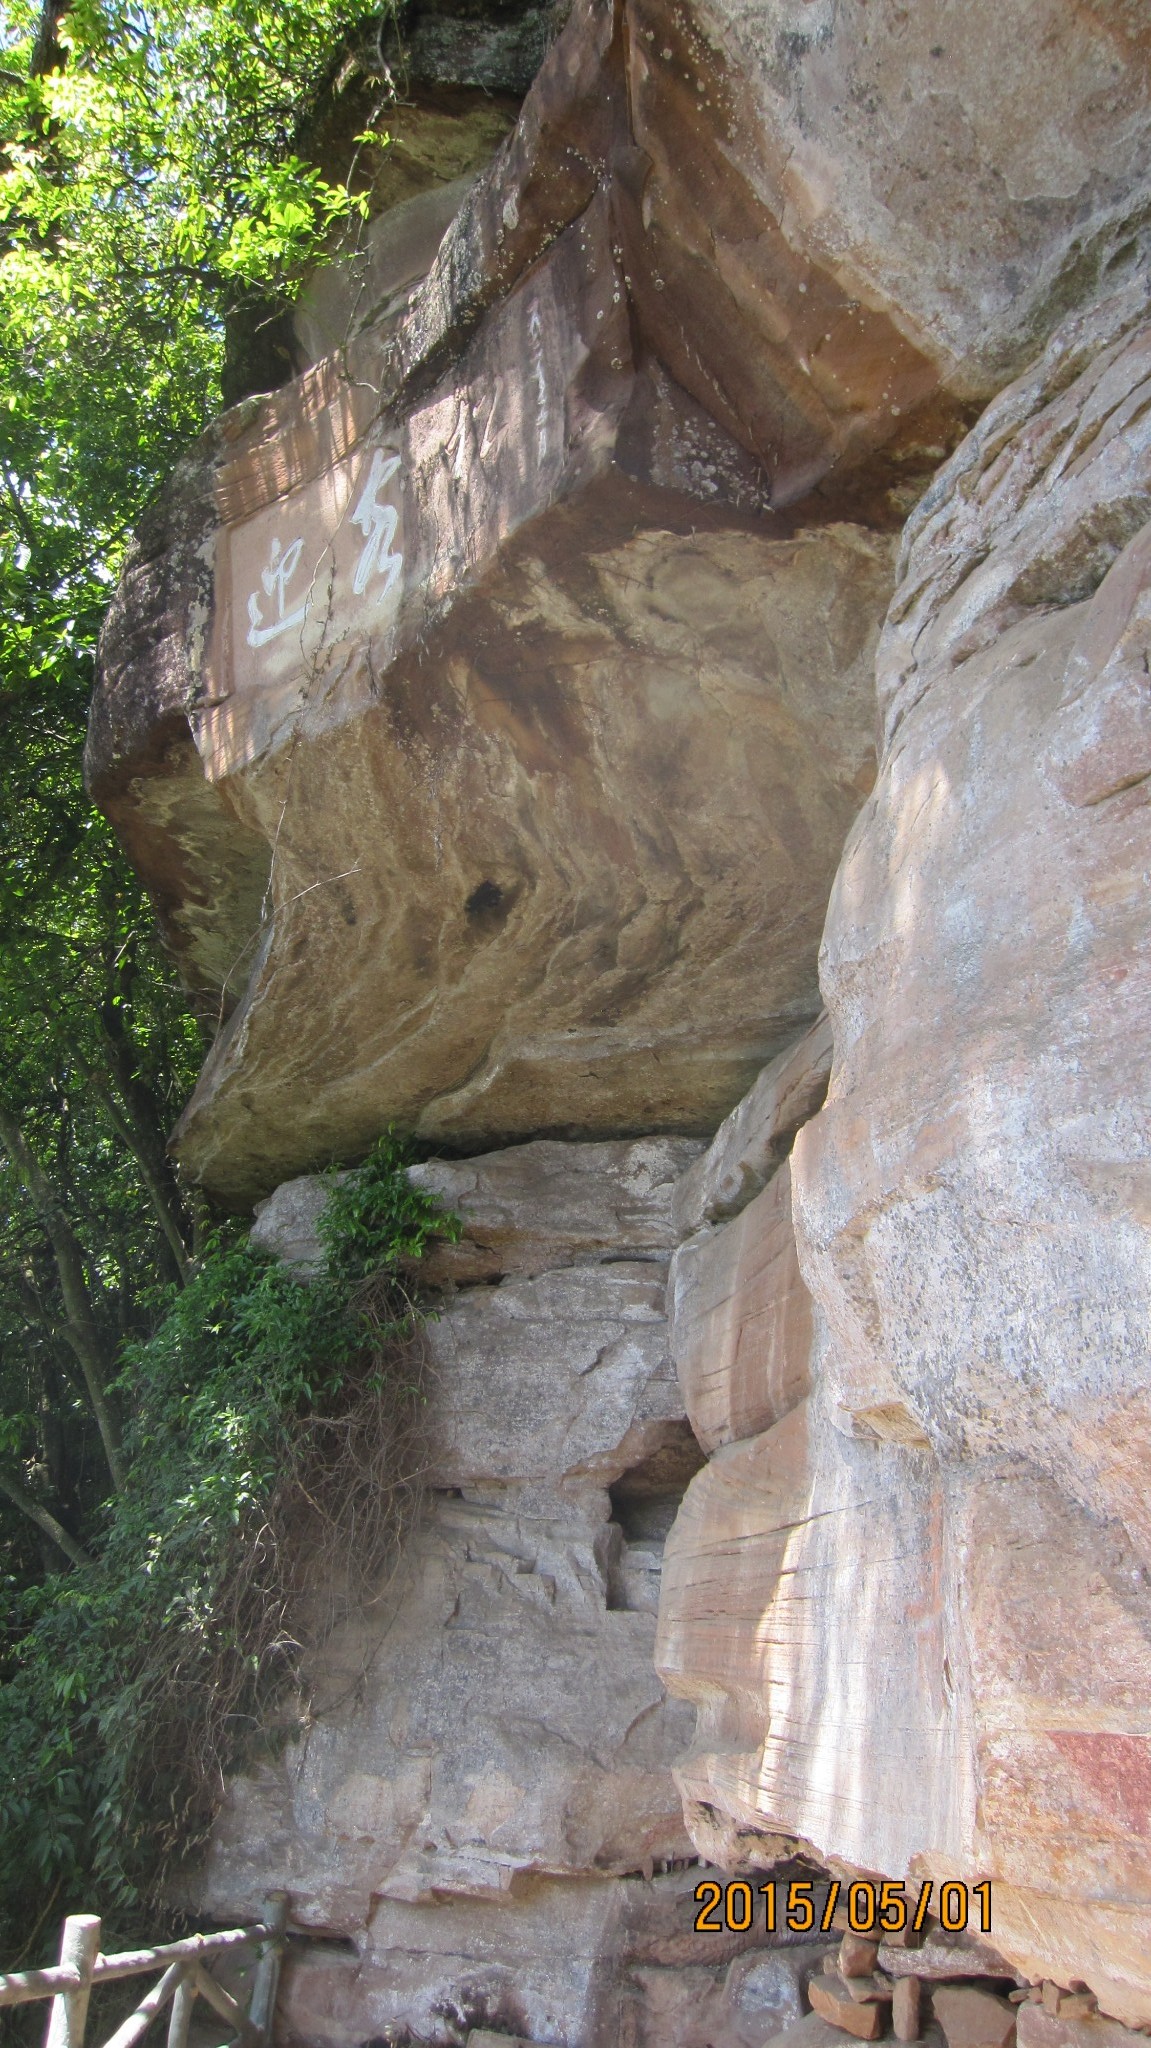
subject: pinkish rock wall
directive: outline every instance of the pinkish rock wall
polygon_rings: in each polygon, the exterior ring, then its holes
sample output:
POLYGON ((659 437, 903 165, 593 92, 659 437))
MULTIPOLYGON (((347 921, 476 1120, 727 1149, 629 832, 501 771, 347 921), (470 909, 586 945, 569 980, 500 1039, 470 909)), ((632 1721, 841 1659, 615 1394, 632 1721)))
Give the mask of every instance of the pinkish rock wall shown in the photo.
POLYGON ((798 1140, 794 1164, 799 1257, 827 1324, 823 1394, 832 1425, 848 1432, 890 1410, 920 1431, 947 1493, 943 1561, 964 1646, 952 1711, 969 1721, 973 1792, 952 1853, 997 1879, 999 1938, 1030 1973, 1083 1976, 1118 2018, 1151 2020, 1151 1518, 1149 1514, 1151 1245, 1144 1188, 1151 1123, 1145 887, 1151 853, 1151 327, 1142 295, 1119 295, 1061 332, 1034 370, 997 401, 939 479, 911 525, 878 668, 887 743, 879 784, 851 836, 829 910, 821 972, 837 1043, 828 1107, 798 1140))
POLYGON ((1033 370, 1002 394, 936 481, 909 526, 878 664, 884 747, 877 784, 849 838, 830 904, 820 963, 835 1045, 827 1103, 800 1131, 789 1161, 740 1215, 675 1254, 673 1342, 689 1412, 714 1458, 692 1486, 672 1539, 661 1614, 660 1667, 674 1691, 700 1705, 694 1749, 679 1771, 701 1846, 770 1861, 782 1837, 809 1845, 823 1861, 893 1877, 991 1879, 995 1945, 1030 1978, 1086 1983, 1106 2012, 1131 2025, 1151 2022, 1151 1530, 1147 1514, 1149 1286, 1146 886, 1151 854, 1151 327, 1144 289, 1120 292, 1060 330, 1033 370), (790 1267, 778 1238, 786 1214, 795 1221, 790 1267))

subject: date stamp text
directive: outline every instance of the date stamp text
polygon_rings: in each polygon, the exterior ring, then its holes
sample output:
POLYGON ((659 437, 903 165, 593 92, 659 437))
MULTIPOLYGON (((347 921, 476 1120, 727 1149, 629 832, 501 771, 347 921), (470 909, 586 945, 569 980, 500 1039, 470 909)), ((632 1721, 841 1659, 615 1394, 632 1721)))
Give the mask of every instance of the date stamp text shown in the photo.
POLYGON ((915 1897, 898 1881, 830 1880, 824 1896, 818 1896, 815 1880, 795 1879, 785 1887, 769 1881, 755 1886, 741 1879, 722 1884, 709 1878, 697 1884, 694 1896, 698 1909, 694 1925, 699 1933, 747 1933, 758 1918, 767 1933, 830 1934, 840 1906, 846 1909, 847 1926, 852 1932, 881 1940, 909 1933, 923 1935, 929 1914, 945 1932, 956 1933, 972 1926, 976 1914, 979 1933, 991 1933, 991 1885, 989 1880, 973 1885, 955 1880, 922 1882, 915 1897), (756 1894, 764 1902, 757 1909, 756 1894))

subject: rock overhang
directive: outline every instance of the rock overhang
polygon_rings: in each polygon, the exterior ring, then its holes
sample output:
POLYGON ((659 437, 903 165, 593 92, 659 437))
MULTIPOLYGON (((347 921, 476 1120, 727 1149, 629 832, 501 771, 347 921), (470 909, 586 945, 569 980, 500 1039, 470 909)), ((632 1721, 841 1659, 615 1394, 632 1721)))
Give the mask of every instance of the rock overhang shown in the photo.
MULTIPOLYGON (((851 181, 861 139, 846 119, 836 163, 826 65, 868 65, 856 10, 792 55, 786 91, 737 11, 675 15, 637 0, 626 9, 578 8, 546 59, 508 144, 467 193, 422 287, 280 393, 236 409, 203 442, 146 532, 111 614, 89 750, 90 783, 148 882, 184 973, 224 1025, 175 1142, 185 1169, 224 1202, 243 1206, 289 1173, 359 1152, 392 1119, 457 1152, 535 1136, 709 1131, 817 1007, 815 951, 837 855, 872 778, 871 645, 892 588, 892 530, 999 372, 988 369, 988 320, 1009 353, 1011 326, 972 250, 960 281, 907 275, 851 181)), ((1002 192, 988 184, 974 206, 995 224, 995 252, 1038 239, 1034 278, 1104 262, 1138 209, 1118 203, 1122 147, 1114 142, 1099 186, 1013 228, 1002 192)))
POLYGON ((708 1131, 814 1006, 814 948, 839 847, 872 776, 870 667, 892 568, 892 539, 845 520, 805 528, 769 510, 759 469, 654 363, 636 364, 605 208, 584 216, 484 326, 455 368, 402 418, 361 431, 355 388, 328 363, 294 390, 295 416, 270 438, 264 416, 221 447, 212 467, 214 584, 182 770, 136 781, 135 814, 232 895, 217 924, 191 890, 172 917, 187 957, 206 982, 222 964, 242 996, 220 1036, 176 1142, 187 1168, 227 1201, 248 1202, 287 1173, 360 1148, 391 1117, 458 1151, 541 1132, 607 1137, 623 1130, 708 1131), (203 846, 210 803, 222 822, 216 843, 203 846))

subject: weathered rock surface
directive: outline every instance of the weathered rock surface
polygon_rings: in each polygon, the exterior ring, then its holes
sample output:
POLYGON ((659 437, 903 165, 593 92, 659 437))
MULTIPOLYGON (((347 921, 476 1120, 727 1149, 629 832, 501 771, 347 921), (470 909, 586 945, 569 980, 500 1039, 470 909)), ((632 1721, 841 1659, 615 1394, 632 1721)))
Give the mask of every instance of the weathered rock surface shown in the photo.
POLYGON ((1146 2037, 1123 2027, 1120 2023, 1099 2016, 1083 2019, 1067 2020, 1047 2014, 1040 2005, 1028 2003, 1019 2008, 1017 2020, 1017 2048, 1138 2048, 1138 2042, 1146 2037))
POLYGON ((496 1289, 470 1290, 430 1326, 429 1339, 436 1373, 434 1483, 450 1486, 486 1481, 543 1483, 597 1476, 605 1487, 682 1432, 682 1401, 667 1349, 662 1267, 622 1260, 599 1268, 572 1269, 507 1280, 496 1289), (496 1363, 500 1369, 500 1395, 495 1398, 496 1363))
POLYGON ((306 1174, 279 1185, 269 1197, 256 1205, 254 1221, 248 1237, 255 1247, 306 1273, 321 1270, 325 1261, 325 1251, 319 1228, 328 1200, 328 1183, 325 1177, 306 1174))
MULTIPOLYGON (((699 1868, 620 1883, 539 1883, 500 1908, 457 1905, 445 1909, 398 1909, 388 1923, 399 1939, 386 1970, 320 1943, 294 1945, 285 1970, 285 2003, 292 2021, 284 2036, 290 2047, 358 2039, 359 2014, 393 2009, 398 1972, 405 1968, 412 1991, 425 1979, 435 1985, 423 2038, 436 2043, 508 2042, 510 2028, 538 2028, 509 2038, 584 2048, 762 2048, 781 2039, 799 2048, 835 2048, 843 2039, 809 2012, 796 2022, 790 2015, 803 2010, 814 1951, 765 1951, 758 1936, 702 1936, 692 1933, 695 1885, 708 1871, 699 1868), (556 2002, 554 1983, 563 1976, 580 1983, 583 2003, 577 2030, 556 2002), (477 2014, 491 2024, 467 2031, 477 2014)), ((944 2048, 937 2030, 927 2029, 930 2048, 944 2048)))
POLYGON ((771 2048, 844 2048, 846 2036, 842 2029, 813 2011, 774 2037, 771 2048))
POLYGON ((952 1712, 944 1673, 955 1665, 950 1612, 937 1595, 943 1497, 930 1455, 845 1439, 809 1401, 758 1437, 721 1448, 691 1484, 667 1546, 656 1660, 670 1689, 698 1705, 694 1748, 677 1766, 693 1836, 721 1861, 772 1863, 798 1841, 855 1868, 900 1874, 927 1843, 942 1840, 957 1854, 974 1797, 963 1720, 952 1712), (718 1817, 727 1816, 725 1845, 718 1817))
POLYGON ((888 533, 981 398, 1139 237, 1146 171, 1145 51, 1120 6, 1103 17, 1044 0, 1041 31, 1013 37, 1010 92, 991 76, 1002 13, 982 0, 958 37, 945 8, 761 6, 586 3, 551 47, 514 130, 438 242, 448 200, 416 190, 376 224, 366 274, 304 311, 314 348, 340 343, 283 393, 238 407, 202 445, 142 534, 107 631, 89 755, 90 783, 148 882, 185 973, 225 1024, 178 1138, 184 1168, 225 1201, 245 1205, 289 1174, 362 1149, 390 1118, 460 1151, 535 1136, 708 1131, 817 1007, 814 951, 833 868, 872 771, 869 683, 873 631, 890 595, 888 533), (1044 111, 1034 134, 1017 119, 1021 103, 1044 111))
POLYGON ((697 1843, 768 1862, 787 1837, 844 1866, 890 1874, 992 1880, 991 1942, 1024 1975, 1086 1982, 1115 2020, 1151 2021, 1151 1538, 1145 1478, 1151 1446, 1147 1359, 1151 1280, 1144 1181, 1150 1126, 1146 888, 1151 852, 1148 668, 1151 644, 1151 331, 1143 285, 1125 288, 1061 331, 1037 365, 991 407, 912 519, 879 665, 885 746, 878 784, 852 834, 833 893, 820 964, 836 1051, 826 1106, 801 1129, 789 1162, 799 1261, 814 1303, 809 1399, 751 1441, 726 1443, 692 1484, 668 1548, 658 1657, 672 1690, 698 1703, 696 1746, 679 1770, 697 1843))
POLYGON ((832 2024, 842 2034, 866 2041, 877 2040, 885 2030, 885 2016, 878 2003, 857 2001, 839 1976, 820 1976, 808 1987, 814 2013, 832 2024))
MULTIPOLYGON (((218 600, 203 710, 193 714, 201 753, 254 865, 241 896, 222 871, 202 868, 198 894, 214 900, 209 956, 249 981, 181 1127, 178 1150, 190 1169, 227 1200, 248 1200, 293 1169, 357 1149, 392 1116, 458 1148, 537 1134, 710 1128, 814 1004, 814 944, 838 849, 871 776, 870 662, 890 577, 888 541, 850 525, 787 537, 685 495, 618 477, 619 439, 634 382, 603 214, 569 233, 464 362, 398 432, 262 509, 257 456, 228 463, 247 517, 219 541, 218 600), (372 478, 400 458, 410 482, 402 581, 384 601, 376 565, 362 606, 351 591, 367 552, 352 519, 372 478), (266 619, 261 578, 279 541, 301 580, 284 598, 285 618, 317 591, 316 616, 252 655, 247 595, 266 619), (258 842, 277 850, 262 918, 253 915, 258 842), (526 475, 521 390, 538 401, 526 475), (443 437, 464 434, 445 472, 443 437)), ((183 823, 161 842, 145 785, 154 861, 188 867, 183 823)), ((176 913, 177 936, 194 967, 203 912, 197 902, 176 913)), ((306 470, 310 430, 269 450, 277 483, 295 445, 306 470)), ((325 415, 333 437, 342 402, 337 392, 325 415)))
POLYGON ((813 1973, 821 1969, 827 1946, 815 1944, 745 1954, 730 1965, 724 1987, 726 2001, 734 2010, 737 2023, 748 2036, 770 2040, 809 2016, 809 1984, 813 1973))
POLYGON ((810 1391, 811 1300, 799 1271, 791 1211, 789 1166, 786 1161, 769 1185, 732 1221, 688 1240, 674 1255, 668 1284, 669 1342, 692 1428, 705 1450, 758 1434, 792 1410, 810 1391))
MULTIPOLYGON (((957 384, 982 398, 1030 360, 1068 304, 1092 295, 1104 265, 1119 250, 1145 203, 1148 52, 1141 19, 1122 3, 1089 13, 1054 0, 1028 10, 1025 36, 1014 12, 977 0, 961 16, 931 0, 907 13, 896 0, 840 6, 711 2, 700 17, 740 81, 736 134, 723 151, 772 202, 785 242, 852 283, 856 330, 811 328, 813 382, 846 361, 859 377, 882 333, 877 308, 894 309, 896 323, 957 384)), ((678 48, 666 59, 653 36, 641 56, 686 113, 692 80, 676 78, 678 48)), ((695 188, 695 152, 664 149, 658 169, 683 190, 695 188)), ((741 312, 751 296, 742 278, 729 284, 741 312)), ((727 282, 735 269, 721 243, 718 266, 727 282)), ((774 252, 757 251, 747 269, 767 268, 774 252)))
MULTIPOLYGON (((701 1150, 697 1140, 650 1138, 628 1142, 571 1144, 541 1140, 464 1161, 429 1161, 409 1168, 411 1182, 434 1195, 463 1224, 459 1242, 435 1242, 420 1266, 424 1285, 466 1284, 512 1273, 530 1275, 560 1265, 580 1265, 628 1256, 666 1256, 677 1240, 671 1205, 685 1172, 701 1150)), ((257 1209, 251 1240, 288 1263, 314 1267, 323 1257, 317 1225, 327 1197, 322 1179, 303 1175, 278 1187, 257 1209)))
POLYGON ((747 1094, 723 1122, 709 1146, 679 1180, 673 1197, 673 1215, 679 1238, 688 1237, 706 1225, 737 1214, 769 1181, 787 1155, 798 1129, 818 1110, 826 1095, 833 1051, 830 1021, 823 1012, 807 1032, 766 1067, 747 1094))
POLYGON ((347 344, 360 328, 388 329, 398 323, 434 261, 445 234, 486 159, 490 159, 508 127, 497 109, 475 133, 477 123, 441 114, 434 138, 426 139, 424 153, 429 155, 428 140, 441 164, 446 142, 454 145, 449 168, 458 174, 407 192, 367 225, 354 252, 321 266, 307 284, 292 314, 298 370, 309 368, 347 344), (460 152, 461 130, 467 146, 460 152))
MULTIPOLYGON (((271 1885, 289 1889, 293 1927, 316 1938, 297 1947, 286 1971, 280 2014, 287 2042, 345 2048, 368 2039, 459 2044, 484 2026, 562 2048, 702 2048, 700 2011, 706 2006, 718 2048, 754 2048, 798 2012, 807 1953, 749 1976, 763 1932, 695 1934, 695 1862, 670 1764, 690 1733, 687 1710, 666 1698, 652 1664, 662 1539, 698 1458, 667 1349, 664 1308, 672 1187, 698 1150, 692 1142, 660 1139, 608 1145, 532 1145, 500 1155, 411 1169, 459 1208, 484 1255, 485 1284, 450 1289, 428 1330, 428 1508, 395 1578, 365 1612, 342 1621, 311 1656, 308 1730, 276 1759, 233 1784, 195 1892, 197 1908, 229 1920, 253 1911, 271 1885)), ((305 1269, 316 1263, 325 1182, 296 1180, 265 1205, 252 1235, 305 1269)))
POLYGON ((461 1284, 499 1272, 531 1274, 557 1264, 579 1265, 628 1256, 645 1257, 667 1255, 678 1240, 671 1209, 676 1188, 701 1147, 691 1139, 647 1138, 628 1142, 572 1145, 542 1140, 464 1162, 433 1161, 410 1169, 412 1181, 436 1195, 464 1223, 460 1242, 435 1247, 422 1268, 427 1282, 451 1280, 461 1284))
MULTIPOLYGON (((268 1840, 294 1825, 308 1841, 293 1847, 311 1902, 303 1917, 326 1927, 367 1912, 371 1897, 501 1896, 520 1874, 634 1868, 688 1852, 661 1747, 679 1711, 662 1705, 650 1655, 653 1622, 613 1605, 608 1582, 622 1544, 606 1488, 684 1433, 682 1404, 668 1354, 663 1310, 666 1258, 652 1257, 513 1276, 454 1295, 426 1328, 431 1360, 428 1427, 434 1507, 378 1624, 349 1626, 325 1651, 323 1685, 330 1694, 370 1662, 380 1639, 388 1642, 380 1694, 338 1728, 326 1719, 301 1758, 271 1774, 266 1789, 237 1788, 237 1824, 221 1834, 213 1853, 212 1890, 244 1888, 245 1856, 266 1859, 268 1840), (254 1824, 250 1803, 287 1798, 279 1823, 254 1824), (636 1833, 636 1798, 649 1817, 636 1833)), ((554 1174, 550 1216, 537 1178, 526 1183, 525 1219, 559 1242, 568 1184, 593 1178, 569 1146, 570 1174, 554 1174)), ((640 1147, 591 1147, 605 1182, 618 1170, 617 1204, 627 1204, 626 1176, 640 1147)), ((451 1169, 482 1185, 489 1161, 451 1169)), ((516 1264, 509 1203, 504 1206, 509 1265, 516 1264)), ((299 1217, 303 1184, 295 1183, 290 1213, 299 1217)))
POLYGON ((1080 1975, 1119 2019, 1150 2019, 1151 1886, 1151 1628, 1147 1334, 1151 1276, 1143 1184, 1150 1126, 1145 878, 1151 853, 1147 666, 1151 631, 1151 329, 1137 298, 1120 296, 1065 333, 1034 372, 995 405, 914 521, 879 672, 891 741, 879 788, 851 840, 830 910, 822 974, 837 1037, 830 1101, 798 1141, 794 1165, 801 1262, 831 1329, 826 1393, 846 1427, 890 1408, 913 1418, 953 1481, 981 1802, 966 1857, 997 1879, 996 1943, 1030 1974, 1080 1975))
POLYGON ((879 1965, 887 1975, 897 1978, 914 1977, 925 1981, 976 1978, 1010 1977, 1012 1973, 1004 1958, 987 1942, 968 1933, 946 1934, 937 1929, 917 1947, 900 1947, 885 1942, 880 1944, 879 1965))
POLYGON ((895 2038, 903 2043, 919 2040, 921 2033, 922 1990, 920 1978, 906 1975, 895 1982, 892 1997, 892 2031, 895 2038))
POLYGON ((1013 2048, 1016 2032, 1016 2012, 1007 2000, 976 1986, 941 1986, 932 1993, 933 2012, 944 2033, 948 2048, 1013 2048))
POLYGON ((316 1724, 302 1749, 253 1780, 239 1781, 214 1843, 203 1902, 215 1913, 246 1909, 272 1864, 283 1871, 296 1924, 366 1940, 370 1923, 379 1949, 389 1901, 413 1907, 455 1901, 501 1902, 543 1878, 594 1878, 690 1855, 668 1767, 679 1710, 664 1703, 651 1666, 652 1618, 608 1607, 608 1565, 613 1538, 605 1489, 555 1493, 492 1487, 436 1501, 395 1590, 374 1627, 348 1626, 327 1645, 317 1672, 316 1724))

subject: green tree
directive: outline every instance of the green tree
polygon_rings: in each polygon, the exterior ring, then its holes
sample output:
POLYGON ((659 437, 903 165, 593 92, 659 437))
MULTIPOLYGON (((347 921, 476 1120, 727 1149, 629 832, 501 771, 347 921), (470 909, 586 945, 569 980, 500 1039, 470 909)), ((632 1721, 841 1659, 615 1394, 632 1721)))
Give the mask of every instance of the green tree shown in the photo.
POLYGON ((392 1145, 334 1192, 327 1275, 305 1288, 232 1239, 206 1236, 208 1221, 173 1176, 164 1142, 206 1048, 159 947, 144 893, 84 793, 80 760, 100 622, 131 531, 184 447, 219 408, 241 344, 272 334, 319 248, 363 205, 309 157, 325 109, 383 26, 343 0, 155 0, 14 0, 0 18, 0 1286, 0 1961, 36 1955, 60 1910, 95 1901, 123 1926, 156 1882, 166 1851, 203 1823, 231 1741, 291 1669, 280 1618, 293 1585, 291 1530, 307 1525, 310 1550, 340 1539, 341 1514, 352 1514, 363 1558, 384 1557, 417 1491, 420 1382, 403 1276, 433 1225, 432 1207, 409 1189, 392 1145))
POLYGON ((81 787, 81 748, 100 620, 130 532, 179 452, 217 410, 228 336, 285 306, 324 239, 360 204, 299 154, 363 10, 331 0, 219 0, 197 7, 115 0, 16 0, 0 17, 0 915, 0 1561, 18 1581, 80 1550, 102 1499, 125 1484, 123 1401, 109 1391, 121 1342, 145 1328, 155 1287, 187 1278, 194 1219, 168 1165, 164 1140, 205 1049, 156 945, 147 902, 81 787))
POLYGON ((361 1168, 332 1180, 321 1228, 325 1267, 305 1281, 250 1247, 241 1230, 211 1241, 185 1287, 171 1285, 152 1334, 124 1348, 119 1386, 127 1408, 124 1483, 104 1517, 93 1552, 72 1555, 72 1569, 21 1589, 20 1624, 0 1653, 0 1956, 26 1955, 43 1928, 45 1897, 58 1911, 97 1903, 111 1933, 131 1934, 139 1905, 155 1913, 168 1856, 186 1856, 212 1818, 222 1775, 295 1675, 301 1590, 309 1611, 333 1580, 377 1584, 418 1504, 425 1459, 420 1323, 409 1293, 410 1275, 430 1235, 456 1235, 458 1226, 406 1178, 403 1147, 389 1135, 361 1168))

